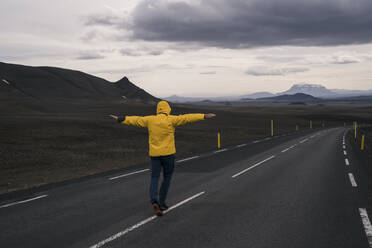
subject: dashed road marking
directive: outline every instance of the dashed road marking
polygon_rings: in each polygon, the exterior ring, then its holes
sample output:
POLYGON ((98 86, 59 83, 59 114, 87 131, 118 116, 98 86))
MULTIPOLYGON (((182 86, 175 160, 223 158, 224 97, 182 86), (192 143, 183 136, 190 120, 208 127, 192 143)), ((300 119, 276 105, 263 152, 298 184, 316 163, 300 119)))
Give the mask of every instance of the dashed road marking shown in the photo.
POLYGON ((305 139, 300 141, 300 143, 304 143, 304 142, 308 141, 308 138, 305 139))
POLYGON ((175 162, 179 163, 194 159, 201 157, 199 156, 192 156, 194 157, 185 158, 185 159, 178 160, 175 162))
POLYGON ((354 177, 352 173, 348 173, 349 178, 351 183, 353 187, 357 187, 357 184, 354 177))
POLYGON ((3 79, 2 80, 5 84, 10 85, 10 82, 6 81, 8 80, 3 79))
POLYGON ((255 140, 257 141, 253 141, 253 143, 259 143, 261 141, 259 140, 255 140))
POLYGON ((343 149, 346 149, 346 147, 347 146, 343 145, 343 149))
POLYGON ((235 146, 238 148, 246 146, 248 144, 241 144, 239 145, 235 146))
POLYGON ((347 155, 347 152, 345 150, 343 151, 345 156, 347 155))
POLYGON ((350 164, 348 159, 346 157, 345 162, 345 164, 348 165, 350 164))
POLYGON ((232 176, 232 178, 234 178, 241 175, 242 174, 260 165, 269 160, 273 159, 275 157, 274 155, 262 161, 257 163, 250 167, 232 176))
POLYGON ((370 247, 372 248, 372 226, 368 216, 367 212, 365 208, 359 208, 359 212, 361 217, 364 228, 368 241, 370 247))
POLYGON ((281 153, 284 153, 291 149, 290 147, 288 148, 287 148, 281 151, 281 153))
MULTIPOLYGON (((106 244, 121 237, 138 228, 148 223, 157 218, 159 217, 155 215, 154 215, 124 230, 118 233, 113 235, 106 239, 101 241, 98 243, 94 245, 90 246, 90 248, 97 248, 101 247, 106 244)), ((204 194, 205 192, 203 191, 188 198, 178 203, 173 206, 172 206, 167 210, 163 212, 166 213, 167 213, 180 206, 204 194)))
POLYGON ((218 153, 223 152, 229 150, 227 148, 223 149, 214 151, 214 153, 218 153))
POLYGON ((109 180, 114 180, 120 178, 125 177, 136 174, 142 173, 151 170, 149 169, 145 169, 141 170, 133 172, 126 174, 121 175, 109 178, 109 180))
POLYGON ((7 204, 3 205, 0 206, 0 208, 4 208, 12 206, 17 205, 24 203, 25 203, 39 199, 49 196, 47 195, 43 195, 29 199, 20 201, 7 204))

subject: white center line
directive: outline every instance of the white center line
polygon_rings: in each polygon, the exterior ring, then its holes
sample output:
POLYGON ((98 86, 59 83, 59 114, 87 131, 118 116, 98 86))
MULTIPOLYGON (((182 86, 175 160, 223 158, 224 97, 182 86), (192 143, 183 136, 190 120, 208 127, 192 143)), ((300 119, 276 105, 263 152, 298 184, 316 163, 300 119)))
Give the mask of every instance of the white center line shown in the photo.
POLYGON ((345 162, 346 163, 344 164, 349 165, 349 161, 346 157, 345 162))
POLYGON ((262 161, 257 163, 250 167, 232 176, 232 178, 234 178, 241 175, 242 174, 260 165, 265 162, 274 158, 276 156, 272 156, 262 161))
POLYGON ((214 153, 218 153, 223 152, 228 150, 226 147, 225 149, 221 149, 221 150, 214 151, 214 153))
POLYGON ((236 146, 237 148, 246 146, 248 144, 241 144, 236 146))
POLYGON ((352 173, 348 173, 350 181, 353 187, 357 187, 357 184, 354 177, 352 173))
POLYGON ((3 205, 0 206, 0 208, 4 208, 20 204, 32 201, 43 198, 49 196, 47 195, 43 195, 33 198, 29 199, 16 202, 3 205))
POLYGON ((372 248, 372 226, 368 216, 367 212, 365 208, 359 208, 359 212, 361 217, 364 228, 368 241, 370 247, 372 248))
POLYGON ((259 143, 261 141, 259 140, 255 140, 257 141, 253 141, 253 143, 259 143))
POLYGON ((137 174, 151 170, 149 169, 143 169, 145 170, 141 170, 133 172, 126 174, 121 175, 109 178, 109 180, 114 180, 119 178, 126 177, 132 175, 137 174))
POLYGON ((347 152, 345 150, 343 151, 345 156, 347 155, 347 152))
POLYGON ((343 149, 346 149, 346 147, 347 146, 343 145, 343 149))
POLYGON ((3 79, 1 80, 8 85, 10 85, 10 84, 7 80, 3 79))
POLYGON ((184 162, 190 160, 195 159, 201 157, 199 156, 195 156, 191 157, 183 159, 176 161, 178 163, 184 162))
POLYGON ((281 151, 281 153, 284 153, 291 149, 290 147, 288 148, 287 148, 281 151))
MULTIPOLYGON (((157 218, 159 218, 155 215, 154 215, 124 230, 118 233, 113 235, 106 239, 94 245, 90 246, 90 248, 97 248, 101 247, 106 244, 125 235, 130 232, 148 223, 157 218)), ((206 192, 201 192, 199 193, 194 195, 184 200, 169 208, 168 210, 164 211, 164 213, 166 213, 190 201, 204 194, 206 192)))
POLYGON ((304 142, 308 141, 308 138, 305 139, 300 141, 300 143, 304 143, 304 142))

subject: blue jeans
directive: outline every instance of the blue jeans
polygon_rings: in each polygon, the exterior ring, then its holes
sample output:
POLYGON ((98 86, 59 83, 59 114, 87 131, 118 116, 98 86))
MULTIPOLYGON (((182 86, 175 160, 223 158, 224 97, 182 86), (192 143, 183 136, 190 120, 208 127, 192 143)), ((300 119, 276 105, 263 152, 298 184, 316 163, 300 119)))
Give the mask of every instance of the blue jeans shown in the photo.
POLYGON ((151 172, 150 193, 150 197, 151 203, 157 203, 162 206, 165 205, 165 202, 170 184, 174 168, 174 162, 175 158, 174 153, 173 155, 153 157, 151 157, 151 172), (158 194, 158 187, 161 169, 163 167, 163 180, 160 188, 160 192, 158 194))

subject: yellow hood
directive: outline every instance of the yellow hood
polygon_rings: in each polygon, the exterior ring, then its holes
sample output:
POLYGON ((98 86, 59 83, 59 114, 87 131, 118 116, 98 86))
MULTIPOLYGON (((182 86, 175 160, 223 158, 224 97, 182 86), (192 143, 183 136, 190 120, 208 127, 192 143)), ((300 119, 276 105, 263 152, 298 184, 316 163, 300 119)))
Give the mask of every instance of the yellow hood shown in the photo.
POLYGON ((157 105, 157 114, 161 114, 162 113, 168 115, 169 115, 171 111, 171 107, 169 106, 168 102, 164 101, 160 101, 157 105))

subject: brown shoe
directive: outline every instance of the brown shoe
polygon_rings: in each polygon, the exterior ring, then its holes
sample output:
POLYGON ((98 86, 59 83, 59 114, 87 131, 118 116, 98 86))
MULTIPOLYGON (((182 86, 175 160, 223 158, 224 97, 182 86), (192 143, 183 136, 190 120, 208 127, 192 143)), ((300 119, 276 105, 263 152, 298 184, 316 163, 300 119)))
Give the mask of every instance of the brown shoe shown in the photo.
POLYGON ((159 203, 154 203, 152 204, 155 214, 158 216, 162 216, 163 214, 163 213, 158 204, 159 203))
POLYGON ((167 210, 169 207, 165 204, 161 205, 160 204, 160 209, 163 211, 167 210))

